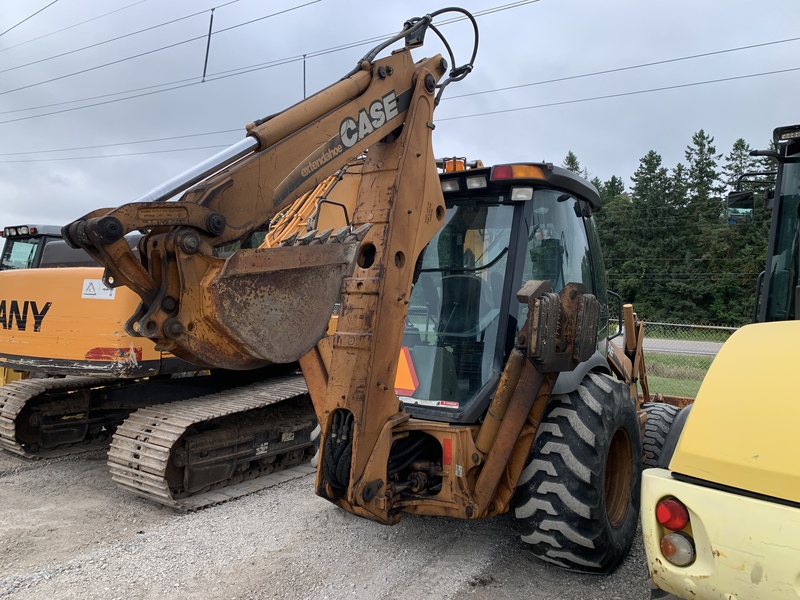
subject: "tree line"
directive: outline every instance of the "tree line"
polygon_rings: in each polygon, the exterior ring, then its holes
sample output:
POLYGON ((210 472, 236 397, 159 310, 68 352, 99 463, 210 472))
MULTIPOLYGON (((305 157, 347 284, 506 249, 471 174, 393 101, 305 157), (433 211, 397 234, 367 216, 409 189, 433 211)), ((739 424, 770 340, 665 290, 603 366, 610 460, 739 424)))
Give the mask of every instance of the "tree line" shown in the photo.
MULTIPOLYGON (((702 130, 695 133, 685 151, 685 162, 672 166, 665 165, 660 154, 652 149, 642 158, 627 190, 621 177, 613 176, 605 182, 591 176, 570 150, 561 166, 586 177, 598 188, 604 208, 595 215, 605 262, 609 288, 621 295, 625 302, 632 302, 642 320, 736 326, 751 321, 757 275, 765 268, 770 213, 758 193, 752 224, 730 225, 726 216, 726 194, 734 189, 742 173, 774 171, 772 159, 750 156, 751 146, 743 139, 736 140, 727 156, 717 152, 713 138, 702 130)), ((747 179, 742 181, 741 189, 767 189, 747 179)))

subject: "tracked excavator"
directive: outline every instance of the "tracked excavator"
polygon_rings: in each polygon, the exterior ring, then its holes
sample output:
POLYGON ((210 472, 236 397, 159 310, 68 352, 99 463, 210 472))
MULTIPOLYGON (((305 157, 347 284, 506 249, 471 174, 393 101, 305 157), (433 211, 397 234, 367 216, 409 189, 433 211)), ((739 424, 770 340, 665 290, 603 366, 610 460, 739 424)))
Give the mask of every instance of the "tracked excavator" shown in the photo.
MULTIPOLYGON (((633 392, 632 356, 617 357, 628 368, 623 381, 613 376, 608 356, 608 303, 602 259, 591 213, 601 208, 596 189, 577 175, 547 163, 504 164, 438 172, 432 147, 433 111, 446 86, 471 72, 477 48, 477 25, 463 9, 445 9, 408 21, 398 35, 371 51, 339 82, 287 110, 248 125, 245 140, 127 205, 92 212, 64 227, 64 237, 105 266, 103 282, 112 289, 126 287, 137 293, 141 303, 125 325, 129 334, 154 339, 157 348, 196 364, 242 370, 299 361, 321 430, 315 492, 349 512, 385 524, 395 524, 406 513, 477 519, 514 511, 526 547, 541 559, 569 569, 608 573, 624 560, 636 531, 642 463, 640 399, 633 392), (274 248, 240 249, 223 260, 215 251, 242 238, 351 159, 366 154, 350 224, 338 230, 310 233, 274 248), (413 62, 410 51, 423 43, 426 32, 440 33, 431 20, 451 10, 467 16, 475 29, 475 47, 468 63, 451 69, 440 55, 413 62), (123 237, 135 229, 147 232, 134 255, 123 237), (379 52, 402 39, 404 46, 381 59, 379 52), (339 311, 334 330, 328 322, 338 298, 339 311)), ((150 453, 158 423, 153 420, 127 443, 131 457, 150 453)), ((134 468, 147 477, 143 459, 134 468)), ((193 460, 176 453, 178 465, 193 460)))

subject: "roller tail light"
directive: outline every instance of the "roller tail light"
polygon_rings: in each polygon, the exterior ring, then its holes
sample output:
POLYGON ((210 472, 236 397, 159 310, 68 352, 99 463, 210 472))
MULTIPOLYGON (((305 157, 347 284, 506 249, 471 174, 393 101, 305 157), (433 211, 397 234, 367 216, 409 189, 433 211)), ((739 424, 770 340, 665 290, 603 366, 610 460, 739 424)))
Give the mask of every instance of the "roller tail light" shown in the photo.
POLYGON ((666 531, 659 542, 662 555, 672 564, 679 567, 691 566, 696 557, 695 545, 690 531, 686 530, 690 523, 690 518, 688 510, 685 505, 675 498, 667 498, 659 502, 656 507, 656 518, 658 522, 666 531))

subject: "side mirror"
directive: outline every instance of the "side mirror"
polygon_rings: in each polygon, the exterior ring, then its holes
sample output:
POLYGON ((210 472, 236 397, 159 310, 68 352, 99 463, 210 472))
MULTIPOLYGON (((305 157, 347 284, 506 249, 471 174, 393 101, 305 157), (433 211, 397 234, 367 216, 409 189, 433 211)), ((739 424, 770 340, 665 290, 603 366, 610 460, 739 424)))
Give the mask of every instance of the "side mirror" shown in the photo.
POLYGON ((751 191, 735 191, 729 193, 727 197, 727 221, 729 225, 749 224, 754 221, 754 193, 751 191))

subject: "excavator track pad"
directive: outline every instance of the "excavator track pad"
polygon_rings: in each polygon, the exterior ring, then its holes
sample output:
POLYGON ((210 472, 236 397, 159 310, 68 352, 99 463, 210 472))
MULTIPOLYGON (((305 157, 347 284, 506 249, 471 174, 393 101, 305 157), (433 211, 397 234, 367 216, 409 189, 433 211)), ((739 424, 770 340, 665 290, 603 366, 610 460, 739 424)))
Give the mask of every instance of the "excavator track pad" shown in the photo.
POLYGON ((132 414, 114 433, 109 452, 108 463, 112 477, 120 486, 140 496, 180 510, 193 511, 246 495, 313 472, 308 462, 314 451, 311 434, 317 422, 304 379, 299 374, 276 378, 200 398, 141 409, 132 414))
POLYGON ((0 448, 11 453, 27 458, 55 458, 84 452, 105 447, 108 443, 108 432, 103 422, 125 416, 105 414, 97 419, 91 414, 88 396, 91 389, 113 383, 104 378, 74 377, 18 380, 0 388, 0 448))

